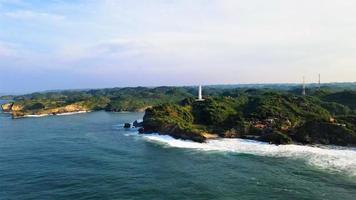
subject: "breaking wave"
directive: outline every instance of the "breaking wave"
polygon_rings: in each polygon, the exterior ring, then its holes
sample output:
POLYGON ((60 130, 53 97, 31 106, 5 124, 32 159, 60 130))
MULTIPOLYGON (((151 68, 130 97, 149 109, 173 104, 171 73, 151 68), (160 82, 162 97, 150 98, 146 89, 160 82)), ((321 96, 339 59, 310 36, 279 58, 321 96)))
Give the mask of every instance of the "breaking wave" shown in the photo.
POLYGON ((272 145, 267 143, 243 139, 224 139, 210 140, 205 143, 198 143, 190 141, 179 140, 166 135, 151 134, 142 136, 145 140, 162 144, 171 147, 193 149, 204 151, 218 151, 239 153, 273 157, 282 157, 305 160, 309 164, 323 169, 341 172, 345 172, 354 176, 356 176, 356 148, 349 148, 330 146, 320 146, 316 147, 314 146, 292 145, 272 145))

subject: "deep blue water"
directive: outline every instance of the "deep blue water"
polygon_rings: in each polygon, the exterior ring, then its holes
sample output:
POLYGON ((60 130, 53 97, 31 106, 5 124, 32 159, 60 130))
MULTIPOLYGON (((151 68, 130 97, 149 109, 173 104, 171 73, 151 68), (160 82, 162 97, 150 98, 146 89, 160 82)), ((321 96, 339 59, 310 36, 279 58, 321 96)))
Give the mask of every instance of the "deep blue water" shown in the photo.
POLYGON ((196 149, 176 147, 150 140, 137 134, 135 130, 126 130, 121 128, 121 124, 142 118, 143 113, 119 113, 93 112, 93 113, 64 116, 57 116, 38 118, 29 118, 13 120, 8 114, 0 114, 0 200, 39 199, 159 199, 344 199, 356 199, 356 184, 355 177, 346 171, 335 171, 312 165, 304 160, 291 157, 266 156, 247 153, 240 153, 225 151, 207 151, 196 149))

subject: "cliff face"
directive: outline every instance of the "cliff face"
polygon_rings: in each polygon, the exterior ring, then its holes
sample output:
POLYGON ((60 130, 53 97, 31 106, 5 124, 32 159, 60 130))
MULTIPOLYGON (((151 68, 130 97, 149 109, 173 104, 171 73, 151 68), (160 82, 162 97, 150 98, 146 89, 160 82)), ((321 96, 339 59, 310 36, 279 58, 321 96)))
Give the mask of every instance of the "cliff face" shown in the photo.
POLYGON ((11 108, 11 112, 13 112, 22 111, 24 108, 24 106, 19 104, 14 103, 11 108))
MULTIPOLYGON (((25 101, 21 101, 3 104, 1 107, 4 112, 11 113, 14 118, 18 118, 25 117, 31 115, 41 116, 52 115, 77 112, 86 112, 94 110, 98 110, 115 111, 115 110, 106 109, 107 102, 99 101, 82 101, 73 103, 66 105, 64 105, 55 101, 48 101, 42 100, 42 102, 39 102, 31 100, 27 100, 25 101)), ((127 110, 132 111, 144 112, 145 109, 149 108, 149 106, 145 106, 141 109, 127 110)))
POLYGON ((193 117, 191 113, 191 109, 189 106, 185 107, 176 105, 168 104, 157 106, 147 109, 143 121, 143 129, 140 131, 143 133, 156 133, 164 135, 169 135, 177 139, 190 140, 197 142, 204 142, 208 139, 217 138, 216 134, 209 133, 207 130, 201 129, 193 124, 193 117))
POLYGON ((49 114, 58 114, 65 113, 76 112, 85 111, 89 111, 89 109, 81 105, 76 104, 72 104, 70 105, 69 105, 62 107, 47 110, 46 109, 44 113, 49 114))
POLYGON ((294 142, 308 144, 324 144, 345 145, 356 146, 356 130, 353 117, 346 117, 337 121, 331 122, 325 119, 330 114, 321 108, 320 109, 311 101, 306 102, 310 105, 306 108, 298 105, 298 102, 294 103, 295 99, 291 98, 281 102, 288 106, 279 105, 275 107, 278 102, 274 96, 267 96, 262 102, 256 102, 255 98, 250 99, 248 103, 243 104, 239 107, 238 101, 232 101, 229 99, 207 99, 203 102, 193 102, 190 104, 166 104, 147 109, 143 121, 143 127, 140 133, 156 133, 169 135, 175 138, 200 142, 206 141, 209 137, 214 135, 226 138, 245 138, 258 140, 276 144, 288 144, 294 142), (239 113, 238 109, 245 111, 239 113), (270 103, 266 107, 266 102, 270 103), (207 138, 205 133, 209 133, 207 138), (295 124, 293 127, 292 120, 295 124))
POLYGON ((11 112, 13 104, 14 103, 6 103, 2 105, 1 106, 2 110, 5 112, 11 112))

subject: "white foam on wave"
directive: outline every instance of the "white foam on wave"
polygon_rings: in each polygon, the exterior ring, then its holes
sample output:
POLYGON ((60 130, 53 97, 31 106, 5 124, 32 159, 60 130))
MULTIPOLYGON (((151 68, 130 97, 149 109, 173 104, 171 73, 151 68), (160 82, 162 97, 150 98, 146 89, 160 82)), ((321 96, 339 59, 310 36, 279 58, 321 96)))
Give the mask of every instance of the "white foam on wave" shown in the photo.
POLYGON ((43 114, 39 115, 26 115, 22 117, 29 118, 35 118, 49 116, 49 114, 43 114))
POLYGON ((64 113, 52 114, 47 114, 31 115, 26 115, 22 117, 31 118, 35 118, 39 117, 52 116, 52 115, 55 116, 61 116, 72 115, 86 113, 91 112, 89 111, 79 111, 75 112, 68 112, 64 113))
POLYGON ((87 113, 91 111, 78 111, 76 112, 71 112, 56 114, 56 115, 60 116, 71 115, 78 114, 87 113))
POLYGON ((356 149, 352 148, 346 148, 331 146, 322 146, 318 147, 298 145, 274 145, 262 142, 242 139, 222 139, 210 140, 205 143, 198 143, 190 141, 179 140, 166 135, 151 134, 141 136, 148 141, 155 142, 172 147, 194 149, 204 151, 218 151, 250 154, 262 156, 279 157, 284 157, 296 159, 304 159, 309 164, 324 169, 341 172, 345 172, 350 175, 356 176, 356 149))
POLYGON ((124 133, 124 136, 137 136, 137 133, 135 132, 127 132, 129 133, 124 133))

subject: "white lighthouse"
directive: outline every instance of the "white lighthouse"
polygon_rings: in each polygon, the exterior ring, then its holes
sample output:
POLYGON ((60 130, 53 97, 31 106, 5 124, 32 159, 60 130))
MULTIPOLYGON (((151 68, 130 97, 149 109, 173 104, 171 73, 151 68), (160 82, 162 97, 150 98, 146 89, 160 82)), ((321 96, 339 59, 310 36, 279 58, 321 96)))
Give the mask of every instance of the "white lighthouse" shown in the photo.
POLYGON ((195 100, 198 101, 204 101, 204 100, 202 96, 202 87, 203 86, 199 85, 198 97, 199 98, 195 100))

